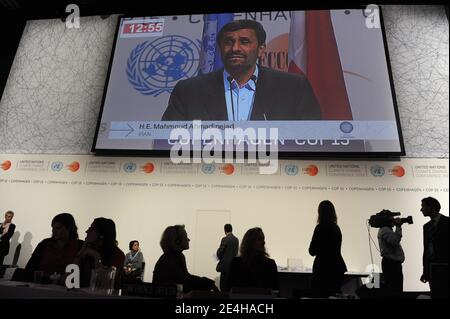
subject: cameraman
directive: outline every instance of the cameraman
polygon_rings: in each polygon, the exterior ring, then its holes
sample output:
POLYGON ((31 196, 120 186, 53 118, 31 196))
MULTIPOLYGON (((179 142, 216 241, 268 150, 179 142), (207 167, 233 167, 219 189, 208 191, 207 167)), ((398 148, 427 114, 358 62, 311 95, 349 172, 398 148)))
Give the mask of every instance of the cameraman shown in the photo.
POLYGON ((404 252, 400 243, 402 236, 402 220, 399 218, 392 219, 388 220, 384 226, 379 229, 378 234, 378 238, 381 256, 382 256, 382 269, 385 287, 388 290, 396 292, 403 292, 403 282, 402 263, 404 262, 405 258, 404 252), (395 226, 395 231, 393 230, 393 226, 395 226))

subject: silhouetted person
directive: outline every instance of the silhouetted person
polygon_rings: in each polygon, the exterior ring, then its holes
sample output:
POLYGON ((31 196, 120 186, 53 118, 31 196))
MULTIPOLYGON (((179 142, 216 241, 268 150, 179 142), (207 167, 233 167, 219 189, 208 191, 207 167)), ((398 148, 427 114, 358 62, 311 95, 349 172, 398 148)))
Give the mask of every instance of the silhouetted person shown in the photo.
POLYGON ((124 279, 133 281, 137 280, 141 280, 141 276, 143 269, 143 264, 144 260, 143 255, 140 249, 139 241, 135 240, 131 240, 129 244, 130 251, 125 255, 124 270, 124 279))
POLYGON ((26 274, 26 280, 31 281, 33 280, 33 275, 35 271, 43 271, 44 281, 50 282, 50 275, 55 273, 60 276, 65 274, 66 265, 73 263, 75 257, 83 245, 83 241, 78 239, 77 227, 74 219, 72 215, 68 213, 62 213, 57 215, 53 218, 51 223, 52 231, 52 237, 42 240, 35 249, 25 268, 26 274))
POLYGON ((258 288, 269 288, 273 290, 279 290, 279 282, 277 266, 274 260, 269 257, 265 247, 265 237, 261 228, 257 227, 248 230, 243 237, 240 249, 240 256, 233 259, 230 268, 229 286, 231 290, 235 287, 258 288))
POLYGON ((438 293, 442 294, 441 287, 447 290, 443 292, 448 296, 448 286, 449 240, 449 217, 443 215, 439 213, 441 208, 439 201, 432 197, 422 198, 421 211, 425 217, 429 217, 430 221, 423 225, 423 241, 424 245, 423 258, 423 273, 420 279, 423 282, 429 282, 432 294, 438 293))
POLYGON ((90 285, 92 270, 111 267, 116 267, 115 288, 119 287, 122 274, 125 257, 124 253, 117 247, 116 240, 116 228, 113 220, 100 217, 101 218, 96 218, 86 232, 86 236, 84 244, 74 261, 80 268, 80 284, 82 287, 86 287, 90 285))
POLYGON ((390 291, 399 292, 403 292, 403 281, 402 264, 406 258, 400 242, 402 237, 401 219, 397 218, 389 221, 388 220, 386 225, 380 228, 378 232, 378 238, 381 256, 382 256, 382 269, 385 288, 390 291), (392 229, 395 224, 395 231, 392 229))
POLYGON ((225 236, 221 240, 220 246, 217 250, 216 254, 219 260, 219 261, 216 267, 216 270, 221 273, 220 280, 220 287, 221 291, 229 291, 228 280, 231 263, 233 258, 237 256, 239 247, 239 242, 238 238, 233 235, 232 230, 232 225, 227 223, 224 227, 225 236))
POLYGON ((205 277, 200 277, 190 274, 187 269, 185 256, 182 252, 185 250, 189 249, 189 239, 186 231, 184 225, 168 226, 163 233, 161 238, 160 245, 164 253, 160 257, 157 262, 154 269, 152 283, 158 285, 168 285, 183 284, 183 292, 187 293, 193 290, 204 290, 208 291, 212 290, 217 291, 214 281, 205 277))
POLYGON ((12 211, 7 211, 5 214, 5 220, 0 225, 0 265, 4 265, 3 264, 4 257, 8 255, 10 247, 10 240, 14 233, 16 226, 12 222, 12 220, 14 216, 14 212, 12 211))
POLYGON ((319 297, 325 297, 339 293, 344 278, 344 274, 347 270, 345 263, 341 255, 342 234, 337 224, 337 218, 334 206, 330 201, 326 200, 320 203, 318 209, 318 219, 310 245, 309 252, 311 256, 316 256, 313 266, 313 273, 312 288, 315 295, 319 297))

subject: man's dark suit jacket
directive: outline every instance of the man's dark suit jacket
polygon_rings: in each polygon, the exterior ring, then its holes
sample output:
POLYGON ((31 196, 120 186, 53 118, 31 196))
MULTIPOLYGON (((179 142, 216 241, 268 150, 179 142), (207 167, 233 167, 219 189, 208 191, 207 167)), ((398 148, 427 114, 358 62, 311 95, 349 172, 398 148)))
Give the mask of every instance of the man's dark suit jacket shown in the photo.
POLYGON ((435 234, 432 239, 431 230, 433 221, 431 220, 425 224, 424 223, 423 230, 424 237, 423 244, 424 242, 423 265, 423 273, 428 281, 430 278, 430 267, 431 263, 449 263, 449 217, 441 215, 438 222, 435 234), (430 255, 428 241, 432 241, 433 253, 431 257, 430 255))
MULTIPOLYGON (((321 120, 321 114, 318 102, 307 79, 303 76, 282 72, 259 66, 259 70, 253 107, 250 120, 268 120, 272 121, 279 120, 321 120)), ((220 120, 224 121, 228 120, 223 80, 223 69, 215 72, 180 81, 176 85, 170 97, 168 106, 162 117, 162 121, 220 120)))
POLYGON ((238 253, 239 242, 238 238, 231 233, 228 234, 228 235, 222 238, 220 246, 217 251, 217 256, 220 260, 215 269, 219 272, 229 272, 231 263, 234 257, 236 257, 238 253))

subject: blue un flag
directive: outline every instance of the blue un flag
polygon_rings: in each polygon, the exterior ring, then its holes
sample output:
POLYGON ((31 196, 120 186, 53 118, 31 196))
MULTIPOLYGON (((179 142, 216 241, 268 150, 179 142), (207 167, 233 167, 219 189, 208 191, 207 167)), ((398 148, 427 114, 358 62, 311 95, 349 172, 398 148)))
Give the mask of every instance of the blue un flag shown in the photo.
POLYGON ((224 25, 234 20, 234 13, 227 13, 225 14, 208 14, 204 15, 204 23, 202 39, 202 47, 200 57, 199 70, 198 74, 205 74, 214 71, 223 67, 220 55, 220 51, 216 43, 217 34, 224 25))

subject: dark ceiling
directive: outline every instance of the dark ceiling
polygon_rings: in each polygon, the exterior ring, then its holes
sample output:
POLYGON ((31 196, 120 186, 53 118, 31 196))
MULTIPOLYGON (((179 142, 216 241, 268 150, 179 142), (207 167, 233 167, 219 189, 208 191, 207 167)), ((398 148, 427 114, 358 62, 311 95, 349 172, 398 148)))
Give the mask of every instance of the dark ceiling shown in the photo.
MULTIPOLYGON (((374 3, 380 4, 384 3, 397 4, 416 4, 421 2, 408 0, 355 1, 347 2, 340 0, 323 0, 319 1, 305 0, 300 1, 286 0, 263 1, 261 0, 243 0, 239 1, 223 0, 191 0, 182 2, 179 0, 170 0, 122 1, 89 0, 0 0, 0 12, 11 14, 19 15, 27 19, 37 19, 60 18, 69 15, 65 11, 67 4, 78 4, 81 16, 104 15, 123 13, 133 15, 156 15, 187 14, 215 12, 260 11, 299 9, 330 8, 334 7, 353 6, 374 3)), ((422 2, 424 4, 448 4, 443 0, 430 0, 422 2)))
POLYGON ((23 15, 28 19, 35 19, 58 18, 67 15, 64 10, 68 4, 77 4, 80 9, 80 13, 82 16, 115 14, 120 13, 142 15, 180 14, 233 11, 240 10, 251 10, 257 8, 262 11, 274 10, 274 8, 293 8, 293 1, 276 0, 276 3, 269 3, 262 1, 246 0, 241 2, 237 5, 236 1, 212 0, 194 0, 182 2, 173 0, 171 1, 161 1, 150 0, 138 2, 136 1, 117 1, 95 0, 43 0, 39 1, 23 0, 0 0, 0 10, 5 10, 8 12, 23 15))

